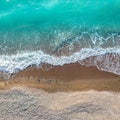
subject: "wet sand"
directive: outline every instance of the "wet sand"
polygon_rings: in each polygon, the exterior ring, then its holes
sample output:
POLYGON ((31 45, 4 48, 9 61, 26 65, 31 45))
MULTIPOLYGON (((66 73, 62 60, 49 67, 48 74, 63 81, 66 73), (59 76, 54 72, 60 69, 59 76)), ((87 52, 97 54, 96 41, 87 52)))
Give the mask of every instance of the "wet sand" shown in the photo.
POLYGON ((0 83, 0 89, 13 88, 11 87, 20 86, 38 88, 51 92, 62 91, 81 91, 95 89, 93 90, 106 91, 120 91, 120 76, 116 75, 112 73, 107 72, 98 70, 96 67, 87 67, 83 66, 78 63, 70 63, 72 64, 67 64, 63 66, 57 66, 53 67, 53 66, 45 64, 42 67, 42 68, 30 67, 25 70, 20 72, 14 76, 11 80, 7 80, 6 82, 2 81, 0 83), (48 70, 45 69, 47 68, 48 70), (52 69, 49 69, 50 68, 52 69))

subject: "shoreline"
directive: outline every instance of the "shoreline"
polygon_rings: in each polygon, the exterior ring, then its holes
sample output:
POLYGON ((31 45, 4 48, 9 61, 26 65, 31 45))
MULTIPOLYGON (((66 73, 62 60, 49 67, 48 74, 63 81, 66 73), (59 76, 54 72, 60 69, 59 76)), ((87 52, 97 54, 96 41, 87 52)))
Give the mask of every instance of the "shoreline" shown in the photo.
POLYGON ((42 83, 38 83, 37 81, 30 81, 32 82, 24 81, 16 81, 18 80, 14 81, 10 81, 0 82, 0 90, 6 90, 11 89, 15 87, 32 88, 41 89, 47 92, 64 92, 79 91, 79 92, 84 91, 94 90, 99 91, 103 91, 116 92, 120 92, 120 80, 116 79, 108 81, 104 80, 90 80, 86 81, 82 80, 77 80, 73 82, 68 83, 66 82, 61 82, 57 83, 57 82, 52 84, 48 84, 48 82, 45 82, 46 80, 42 83))
POLYGON ((43 69, 39 68, 33 66, 26 69, 25 70, 18 73, 11 79, 6 81, 2 80, 0 82, 0 89, 9 89, 13 87, 21 87, 36 88, 44 90, 50 92, 54 92, 61 91, 65 92, 72 91, 87 91, 93 89, 91 90, 106 91, 111 91, 120 92, 120 76, 119 76, 115 74, 103 71, 98 70, 96 67, 88 67, 81 65, 78 63, 72 63, 70 64, 66 64, 63 66, 54 66, 54 67, 47 64, 44 64, 42 68, 43 69), (47 71, 45 68, 50 68, 48 67, 53 67, 47 71))

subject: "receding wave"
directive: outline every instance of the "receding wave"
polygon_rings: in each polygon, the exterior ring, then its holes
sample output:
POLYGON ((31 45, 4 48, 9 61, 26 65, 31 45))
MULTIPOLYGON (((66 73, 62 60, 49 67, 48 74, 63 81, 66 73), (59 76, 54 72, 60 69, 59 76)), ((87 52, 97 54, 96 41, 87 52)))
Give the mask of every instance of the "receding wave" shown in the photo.
POLYGON ((0 70, 4 72, 13 73, 18 72, 25 69, 26 68, 33 65, 40 67, 42 67, 43 64, 49 64, 54 66, 68 64, 78 62, 81 64, 88 66, 97 66, 98 68, 98 69, 114 73, 120 75, 120 49, 115 47, 116 48, 109 48, 105 49, 101 48, 91 49, 85 48, 83 49, 79 52, 73 53, 72 55, 68 56, 63 56, 59 57, 43 53, 42 51, 27 52, 19 53, 11 55, 1 55, 0 58, 0 70), (111 55, 111 54, 113 54, 112 58, 111 55))

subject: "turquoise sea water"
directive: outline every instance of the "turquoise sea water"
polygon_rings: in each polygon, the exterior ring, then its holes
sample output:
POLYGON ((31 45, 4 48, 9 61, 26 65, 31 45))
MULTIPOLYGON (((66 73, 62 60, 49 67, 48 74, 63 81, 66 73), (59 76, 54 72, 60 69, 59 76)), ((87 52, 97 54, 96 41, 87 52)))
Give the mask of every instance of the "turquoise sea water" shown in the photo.
MULTIPOLYGON (((91 56, 102 55, 102 54, 111 53, 120 54, 120 0, 0 0, 0 70, 12 73, 16 71, 22 70, 28 66, 34 64, 38 65, 45 62, 50 64, 57 65, 62 65, 66 63, 69 63, 81 60, 91 56), (58 54, 65 57, 60 58, 55 56, 58 54)), ((120 60, 118 60, 118 68, 116 69, 120 69, 120 60)))

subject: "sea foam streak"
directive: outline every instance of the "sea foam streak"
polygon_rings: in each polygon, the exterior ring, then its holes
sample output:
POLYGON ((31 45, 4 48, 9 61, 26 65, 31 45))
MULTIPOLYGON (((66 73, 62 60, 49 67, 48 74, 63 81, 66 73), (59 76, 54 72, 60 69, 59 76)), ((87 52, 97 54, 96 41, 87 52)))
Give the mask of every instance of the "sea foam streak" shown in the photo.
MULTIPOLYGON (((102 60, 101 58, 103 57, 98 57, 101 55, 105 55, 107 53, 111 53, 120 55, 120 49, 115 47, 113 48, 105 48, 107 49, 99 48, 90 49, 88 48, 84 48, 80 51, 72 54, 73 55, 67 56, 63 56, 59 57, 43 53, 42 51, 37 51, 29 52, 19 53, 11 55, 1 55, 0 58, 0 70, 4 72, 11 73, 19 72, 19 71, 23 70, 28 67, 34 65, 38 66, 40 67, 43 63, 52 65, 54 66, 68 64, 77 62, 77 61, 81 64, 86 65, 82 60, 83 60, 90 57, 94 56, 98 56, 97 58, 96 61, 100 61, 102 60)), ((112 59, 110 58, 104 60, 103 68, 101 64, 101 68, 95 64, 98 62, 94 62, 94 64, 87 64, 88 67, 89 66, 96 66, 100 69, 106 71, 112 72, 116 74, 120 75, 120 59, 118 58, 114 64, 114 66, 109 59, 112 59), (105 64, 108 67, 104 67, 105 64)))

